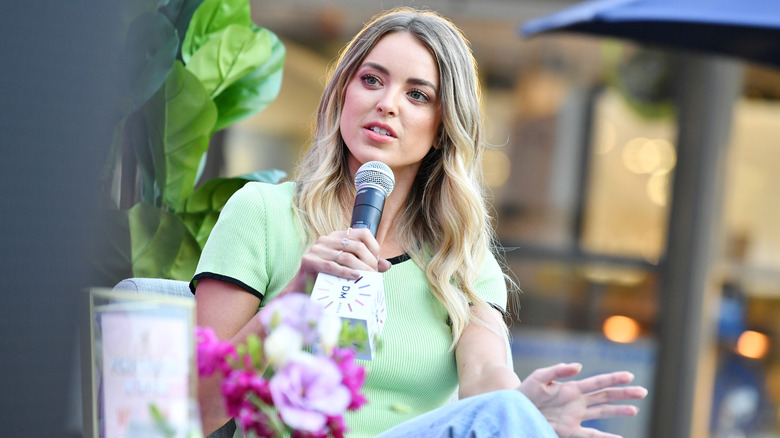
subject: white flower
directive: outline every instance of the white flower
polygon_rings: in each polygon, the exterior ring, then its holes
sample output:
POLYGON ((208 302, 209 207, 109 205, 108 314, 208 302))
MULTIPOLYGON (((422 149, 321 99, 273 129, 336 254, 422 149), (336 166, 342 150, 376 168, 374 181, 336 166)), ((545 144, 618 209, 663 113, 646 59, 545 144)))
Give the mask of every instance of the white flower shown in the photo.
POLYGON ((337 346, 342 327, 342 321, 340 317, 334 315, 322 314, 318 322, 317 329, 319 337, 319 341, 322 348, 329 355, 333 348, 337 346))
POLYGON ((282 367, 292 358, 302 351, 303 343, 303 337, 301 333, 287 325, 280 325, 267 336, 264 342, 264 353, 269 363, 277 367, 282 367))

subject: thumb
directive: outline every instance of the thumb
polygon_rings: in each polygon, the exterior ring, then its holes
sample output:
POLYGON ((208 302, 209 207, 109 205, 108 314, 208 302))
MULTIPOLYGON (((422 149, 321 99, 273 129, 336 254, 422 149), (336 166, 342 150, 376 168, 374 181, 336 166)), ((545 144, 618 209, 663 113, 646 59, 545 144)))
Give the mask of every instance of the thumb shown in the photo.
POLYGON ((582 364, 578 363, 560 363, 547 367, 538 369, 532 372, 528 377, 544 383, 550 383, 556 380, 568 378, 578 375, 582 368, 582 364))
POLYGON ((389 270, 392 265, 388 260, 384 259, 379 259, 378 262, 377 267, 377 271, 381 273, 386 271, 389 270))

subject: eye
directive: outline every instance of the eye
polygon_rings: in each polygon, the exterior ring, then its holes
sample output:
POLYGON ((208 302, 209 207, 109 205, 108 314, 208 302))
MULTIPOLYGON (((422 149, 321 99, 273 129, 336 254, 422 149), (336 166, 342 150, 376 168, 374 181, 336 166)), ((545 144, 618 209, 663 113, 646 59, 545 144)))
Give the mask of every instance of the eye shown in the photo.
POLYGON ((361 81, 366 85, 371 86, 375 86, 380 85, 380 81, 379 78, 374 75, 370 74, 365 74, 361 76, 361 81))
POLYGON ((411 89, 413 90, 409 91, 408 96, 413 100, 420 102, 426 103, 430 101, 430 99, 427 94, 426 95, 423 91, 416 89, 411 89))

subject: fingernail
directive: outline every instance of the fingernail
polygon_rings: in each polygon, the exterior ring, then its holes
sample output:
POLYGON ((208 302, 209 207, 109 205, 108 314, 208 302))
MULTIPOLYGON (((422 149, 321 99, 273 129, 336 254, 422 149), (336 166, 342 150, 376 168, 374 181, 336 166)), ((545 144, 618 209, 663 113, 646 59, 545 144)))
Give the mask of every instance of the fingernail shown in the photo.
POLYGON ((351 273, 351 277, 354 279, 358 279, 360 277, 360 273, 356 271, 352 271, 351 273))

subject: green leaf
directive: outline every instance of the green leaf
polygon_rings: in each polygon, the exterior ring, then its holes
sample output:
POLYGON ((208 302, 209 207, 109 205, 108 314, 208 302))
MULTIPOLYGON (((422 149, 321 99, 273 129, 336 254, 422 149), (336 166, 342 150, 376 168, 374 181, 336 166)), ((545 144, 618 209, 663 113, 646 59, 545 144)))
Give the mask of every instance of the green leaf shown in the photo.
POLYGON ((186 202, 184 211, 188 213, 211 212, 219 212, 227 201, 229 197, 249 181, 241 178, 214 178, 201 185, 186 202))
POLYGON ((271 46, 271 53, 268 59, 256 69, 240 78, 215 97, 214 101, 218 109, 218 119, 214 130, 217 131, 246 118, 266 108, 278 95, 281 88, 284 62, 286 53, 285 46, 274 33, 264 29, 256 28, 256 32, 268 34, 271 46))
POLYGON ((192 56, 215 35, 232 24, 248 27, 252 25, 251 19, 250 2, 246 0, 205 0, 196 10, 191 20, 185 37, 182 43, 182 59, 185 64, 189 63, 192 56))
POLYGON ((272 184, 276 184, 278 183, 287 176, 287 172, 277 169, 268 169, 266 170, 260 171, 242 175, 235 178, 251 181, 260 182, 264 182, 272 184))
POLYGON ((162 192, 162 202, 174 211, 179 211, 183 206, 184 202, 193 192, 197 173, 202 157, 208 148, 210 136, 217 116, 216 108, 198 79, 184 68, 180 62, 176 61, 169 77, 164 86, 164 121, 157 120, 158 124, 152 135, 156 136, 159 142, 152 142, 154 147, 153 155, 156 180, 162 192))
POLYGON ((97 280, 97 286, 113 287, 121 280, 132 276, 131 248, 128 218, 125 212, 112 208, 104 208, 99 210, 100 215, 95 232, 95 246, 90 253, 91 264, 96 268, 97 280))
POLYGON ((287 175, 282 170, 271 169, 263 171, 230 178, 215 178, 208 181, 201 185, 187 200, 184 211, 188 213, 207 212, 219 212, 231 196, 246 183, 252 181, 256 181, 272 183, 277 183, 287 175))
POLYGON ((272 330, 279 326, 281 322, 281 318, 282 318, 278 310, 272 315, 270 326, 272 330))
POLYGON ((179 43, 175 28, 165 16, 155 11, 150 11, 142 14, 130 24, 122 57, 128 61, 121 64, 129 67, 121 73, 124 80, 123 92, 126 93, 127 111, 131 111, 139 107, 145 102, 162 86, 171 70, 177 54, 179 43))
POLYGON ((278 183, 287 174, 280 170, 272 169, 232 178, 214 178, 201 185, 187 200, 181 216, 185 224, 202 248, 215 225, 221 211, 229 198, 248 181, 259 181, 273 183, 278 183))
POLYGON ((159 409, 154 403, 150 403, 149 407, 151 416, 153 420, 155 427, 164 437, 169 438, 173 438, 176 434, 176 430, 168 421, 159 409))
MULTIPOLYGON (((164 97, 163 92, 158 92, 144 104, 140 110, 128 115, 125 121, 125 131, 123 135, 123 142, 129 142, 135 155, 140 175, 140 199, 144 202, 154 205, 161 205, 161 194, 155 172, 155 151, 165 149, 162 145, 163 138, 161 132, 164 115, 164 97)), ((164 154, 160 153, 157 160, 164 160, 164 154)))
POLYGON ((268 420, 269 425, 273 428, 275 432, 275 436, 284 436, 286 428, 277 412, 272 407, 267 405, 258 399, 256 395, 251 394, 251 399, 256 406, 265 414, 268 420))
POLYGON ((119 19, 117 31, 119 35, 126 35, 131 22, 144 13, 157 10, 159 6, 157 0, 133 0, 135 1, 121 2, 120 1, 117 12, 118 12, 117 18, 119 19))
POLYGON ((108 187, 110 187, 117 166, 118 166, 120 158, 122 139, 124 132, 126 120, 123 119, 118 122, 113 131, 111 140, 107 154, 107 158, 100 172, 100 179, 108 187))
POLYGON ((217 96, 226 88, 245 75, 255 70, 271 56, 271 41, 267 32, 254 33, 247 27, 235 24, 231 24, 208 41, 193 54, 186 66, 201 82, 211 97, 217 96))
POLYGON ((192 278, 200 255, 200 248, 194 238, 179 217, 155 207, 144 203, 138 203, 128 211, 133 270, 133 275, 138 277, 161 278, 188 280, 192 278))
POLYGON ((236 348, 237 357, 234 361, 229 355, 228 360, 233 368, 243 368, 245 363, 244 357, 247 353, 247 348, 245 344, 239 344, 236 348))
POLYGON ((177 55, 177 59, 182 60, 181 49, 181 44, 184 39, 191 20, 196 10, 203 2, 203 0, 169 0, 166 5, 161 5, 159 11, 166 16, 173 25, 175 27, 179 41, 177 55))
POLYGON ((262 342, 259 336, 252 334, 248 335, 246 340, 247 344, 247 351, 251 361, 253 365, 256 369, 263 369, 263 355, 262 342))
POLYGON ((179 215, 198 243, 201 249, 204 248, 206 242, 217 221, 219 214, 218 212, 207 212, 203 213, 197 213, 193 214, 183 213, 179 215))

